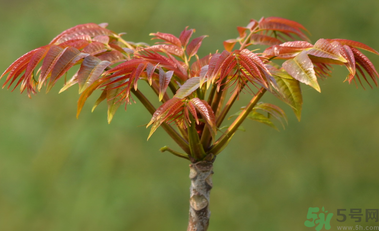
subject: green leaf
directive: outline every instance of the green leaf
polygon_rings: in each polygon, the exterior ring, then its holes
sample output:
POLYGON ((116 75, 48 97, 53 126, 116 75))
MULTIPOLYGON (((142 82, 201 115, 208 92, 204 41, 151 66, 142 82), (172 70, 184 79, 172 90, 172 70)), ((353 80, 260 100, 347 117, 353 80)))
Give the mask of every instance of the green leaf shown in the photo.
POLYGON ((300 121, 301 117, 302 105, 303 103, 302 94, 299 81, 293 78, 287 73, 283 71, 277 71, 275 72, 270 70, 277 84, 278 89, 279 93, 280 93, 279 98, 292 107, 293 110, 299 121, 300 121))
POLYGON ((260 110, 264 111, 268 113, 268 118, 270 118, 272 116, 280 122, 284 129, 284 123, 283 125, 282 118, 287 124, 287 117, 285 113, 282 109, 275 105, 267 103, 263 103, 259 102, 254 108, 254 110, 260 110))
POLYGON ((253 120, 267 125, 279 131, 279 130, 276 126, 271 120, 270 118, 258 112, 254 111, 252 111, 248 116, 247 118, 253 120))
POLYGON ((308 56, 307 51, 302 51, 302 52, 295 57, 295 58, 288 60, 282 64, 283 68, 287 71, 287 73, 297 80, 303 83, 312 87, 319 92, 321 92, 321 90, 319 84, 318 84, 316 75, 314 70, 314 66, 312 62, 308 56))

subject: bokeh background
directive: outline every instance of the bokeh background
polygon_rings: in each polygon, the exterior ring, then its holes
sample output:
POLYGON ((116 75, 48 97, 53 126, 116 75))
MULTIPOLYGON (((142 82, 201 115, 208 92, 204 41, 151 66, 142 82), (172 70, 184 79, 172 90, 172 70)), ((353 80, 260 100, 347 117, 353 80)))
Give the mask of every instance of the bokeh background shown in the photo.
MULTIPOLYGON (((24 94, 0 90, 0 231, 93 231, 156 230, 160 231, 185 230, 187 223, 189 187, 188 162, 165 153, 160 153, 159 148, 165 145, 176 147, 162 130, 158 130, 148 142, 146 140, 149 130, 144 127, 151 117, 139 103, 129 106, 127 111, 119 110, 111 124, 106 122, 106 105, 100 105, 94 113, 89 112, 96 97, 87 103, 79 119, 75 119, 77 95, 76 88, 57 95, 59 85, 47 95, 42 92, 30 99, 24 94)), ((304 102, 302 121, 298 122, 289 107, 266 95, 262 100, 283 106, 289 116, 289 123, 285 130, 278 131, 252 121, 246 121, 243 126, 247 131, 238 133, 216 161, 211 203, 212 213, 210 231, 249 230, 315 230, 304 226, 309 207, 322 207, 335 214, 331 222, 334 231, 337 225, 379 225, 379 222, 355 223, 348 215, 346 223, 336 222, 336 209, 367 208, 379 209, 379 88, 365 90, 343 82, 348 72, 342 68, 336 68, 333 77, 320 83, 322 94, 303 86, 304 102)), ((126 40, 152 43, 148 34, 156 31, 178 34, 186 26, 197 29, 195 36, 208 34, 200 51, 202 55, 222 49, 222 40, 237 37, 236 27, 246 25, 251 18, 274 16, 284 17, 300 22, 310 30, 313 43, 319 38, 345 38, 365 43, 379 50, 379 0, 288 0, 284 1, 264 0, 199 0, 185 1, 163 0, 110 0, 106 1, 90 0, 0 0, 0 70, 4 70, 12 62, 27 51, 46 44, 61 31, 81 23, 93 22, 97 23, 108 22, 109 28, 117 32, 127 32, 126 40)), ((365 52, 378 67, 379 58, 365 52)), ((248 95, 240 100, 247 101, 248 95)))

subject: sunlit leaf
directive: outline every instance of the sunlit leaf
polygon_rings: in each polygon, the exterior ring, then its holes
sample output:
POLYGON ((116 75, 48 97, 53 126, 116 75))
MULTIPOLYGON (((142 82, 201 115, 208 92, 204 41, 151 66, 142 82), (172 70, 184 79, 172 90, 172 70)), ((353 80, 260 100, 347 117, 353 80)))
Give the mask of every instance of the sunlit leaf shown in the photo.
POLYGON ((314 88, 316 90, 320 92, 321 92, 321 90, 319 84, 318 84, 316 75, 314 70, 314 66, 308 55, 306 51, 302 51, 302 52, 295 57, 295 58, 288 60, 282 64, 283 67, 287 72, 289 74, 294 78, 299 81, 314 88))
MULTIPOLYGON (((331 63, 342 64, 347 62, 347 61, 340 53, 340 48, 330 43, 328 40, 324 39, 319 39, 314 45, 312 48, 307 51, 308 55, 310 55, 316 58, 315 60, 318 61, 317 57, 322 59, 318 60, 324 63, 331 63)), ((313 58, 311 57, 311 59, 315 59, 313 58)))
POLYGON ((224 48, 225 50, 231 52, 233 48, 238 41, 239 40, 234 39, 231 39, 227 40, 223 42, 224 48))
POLYGON ((197 89, 199 88, 200 81, 200 77, 194 77, 189 79, 188 79, 177 91, 174 97, 176 97, 180 99, 182 99, 186 97, 192 93, 197 89))
POLYGON ((290 76, 289 74, 283 71, 276 71, 270 70, 272 74, 272 75, 275 79, 280 95, 279 94, 280 99, 292 107, 293 110, 299 121, 300 121, 301 117, 302 106, 303 102, 301 89, 299 81, 290 76))

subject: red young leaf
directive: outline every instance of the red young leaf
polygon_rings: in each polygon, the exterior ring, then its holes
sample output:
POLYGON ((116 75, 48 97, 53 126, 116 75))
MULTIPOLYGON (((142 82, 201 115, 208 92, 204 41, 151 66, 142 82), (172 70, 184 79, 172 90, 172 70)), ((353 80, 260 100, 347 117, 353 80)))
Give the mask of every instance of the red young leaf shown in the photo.
POLYGON ((152 33, 149 35, 154 36, 152 39, 160 39, 166 41, 166 43, 174 45, 180 47, 182 46, 181 41, 175 36, 171 34, 158 32, 156 33, 152 33))
POLYGON ((205 101, 198 98, 192 98, 190 101, 201 115, 206 125, 209 129, 213 138, 215 137, 217 129, 215 117, 214 113, 212 109, 209 104, 205 101))
POLYGON ((65 50, 52 69, 50 79, 47 87, 47 91, 49 91, 59 78, 71 68, 77 62, 81 59, 87 56, 88 56, 88 54, 82 53, 75 48, 69 47, 69 48, 65 50))
POLYGON ((102 60, 108 61, 112 64, 118 63, 119 62, 126 61, 126 56, 122 53, 116 50, 111 50, 113 51, 106 52, 96 56, 97 57, 102 60))
POLYGON ((330 39, 328 40, 336 41, 342 45, 346 45, 351 47, 358 48, 369 51, 375 54, 379 55, 379 52, 372 48, 368 46, 367 45, 356 41, 344 39, 330 39))
POLYGON ((153 75, 157 67, 157 65, 155 66, 150 63, 148 63, 146 69, 147 79, 150 86, 152 83, 153 75))
POLYGON ((263 18, 259 21, 259 25, 260 29, 271 31, 278 31, 283 33, 292 38, 291 34, 294 34, 304 40, 309 40, 306 35, 302 32, 298 26, 292 23, 293 21, 285 19, 281 20, 266 18, 268 19, 263 18))
POLYGON ((109 42, 109 36, 103 35, 99 35, 95 36, 92 40, 94 42, 99 42, 104 44, 108 44, 109 42))
MULTIPOLYGON (((360 65, 369 75, 374 82, 376 86, 378 85, 377 81, 377 77, 379 77, 379 75, 375 68, 375 67, 369 59, 357 49, 352 47, 351 49, 354 55, 356 63, 360 65)), ((364 73, 361 71, 362 76, 363 76, 368 84, 369 84, 368 80, 365 77, 364 73)), ((359 67, 360 66, 356 66, 358 70, 360 70, 359 67)))
POLYGON ((298 23, 298 22, 283 18, 277 17, 270 17, 266 18, 267 21, 274 22, 282 23, 290 26, 294 28, 302 29, 303 30, 308 32, 308 31, 302 24, 298 23))
POLYGON ((164 72, 164 70, 163 69, 159 69, 159 101, 161 101, 163 99, 164 95, 173 75, 173 71, 164 72))
POLYGON ((79 50, 80 50, 89 45, 90 43, 89 41, 80 39, 75 39, 73 40, 69 40, 63 43, 59 44, 59 46, 63 48, 68 47, 73 47, 79 50))
POLYGON ((46 55, 48 53, 49 47, 44 47, 44 49, 41 49, 36 52, 35 53, 31 58, 26 68, 25 72, 24 81, 27 81, 24 83, 31 81, 32 76, 33 72, 37 66, 38 64, 46 55))
POLYGON ((30 60, 33 55, 37 52, 42 49, 45 49, 45 47, 39 47, 23 55, 12 63, 3 73, 0 78, 0 79, 6 75, 8 73, 9 73, 7 78, 3 86, 4 87, 12 78, 14 79, 18 77, 18 75, 22 73, 26 68, 27 64, 30 60), (18 73, 17 75, 15 74, 18 73))
POLYGON ((227 57, 228 58, 231 54, 231 53, 225 50, 220 54, 217 53, 212 56, 210 62, 209 60, 209 65, 207 75, 206 73, 207 79, 207 89, 214 82, 217 76, 221 69, 220 68, 227 57))
POLYGON ((160 44, 162 45, 156 45, 146 48, 145 49, 145 50, 149 50, 153 51, 169 53, 173 55, 175 55, 181 57, 183 56, 184 52, 182 48, 174 45, 160 44))
POLYGON ((85 24, 81 24, 71 28, 64 31, 53 39, 50 43, 51 44, 59 44, 75 38, 78 38, 78 36, 85 36, 87 35, 91 37, 94 37, 98 35, 111 35, 115 34, 110 30, 106 29, 101 26, 94 23, 89 23, 85 24))
POLYGON ((247 27, 237 27, 237 29, 239 33, 239 38, 241 39, 245 38, 247 34, 246 35, 246 30, 251 30, 247 27))
POLYGON ((278 39, 270 36, 259 34, 252 34, 250 38, 250 42, 253 44, 266 45, 270 45, 270 46, 279 44, 283 43, 278 39))
POLYGON ((314 58, 315 61, 320 60, 318 58, 321 58, 320 62, 325 63, 331 63, 342 64, 347 62, 347 60, 340 54, 340 50, 338 46, 334 45, 327 40, 325 39, 319 39, 314 45, 312 48, 307 51, 308 54, 312 56, 317 57, 315 60, 314 58), (336 60, 334 61, 331 60, 336 60))
POLYGON ((189 40, 192 35, 194 31, 194 29, 192 29, 188 30, 188 25, 181 33, 179 37, 179 39, 183 47, 184 47, 188 44, 189 40))
POLYGON ((51 72, 52 68, 54 67, 56 63, 62 55, 67 48, 64 49, 58 46, 54 45, 52 45, 47 53, 42 65, 41 70, 38 86, 38 90, 40 90, 45 82, 47 77, 51 72))
POLYGON ((176 117, 178 113, 177 112, 183 108, 184 103, 181 99, 174 97, 169 100, 163 104, 156 110, 147 126, 148 127, 153 124, 149 135, 148 140, 151 136, 160 125, 164 122, 170 119, 170 117, 176 117))
POLYGON ((270 58, 275 57, 281 59, 287 59, 295 57, 298 54, 302 51, 307 49, 313 47, 313 45, 305 41, 290 41, 279 45, 275 45, 268 48, 263 52, 263 55, 270 58))
POLYGON ((91 43, 85 47, 83 49, 81 52, 90 54, 91 55, 95 55, 100 54, 108 50, 104 43, 98 42, 93 42, 91 43))
POLYGON ((109 61, 103 61, 96 57, 92 56, 87 56, 83 61, 79 70, 78 73, 77 77, 79 85, 79 93, 81 93, 91 85, 98 79, 99 79, 104 70, 110 63, 109 61))
POLYGON ((354 77, 356 73, 356 64, 354 54, 350 47, 346 45, 340 45, 341 54, 342 54, 347 61, 347 63, 345 64, 350 73, 348 77, 349 84, 351 81, 354 77))
POLYGON ((196 54, 201 45, 202 41, 205 37, 208 37, 205 35, 203 36, 201 36, 194 39, 188 44, 186 51, 188 56, 191 57, 196 54))

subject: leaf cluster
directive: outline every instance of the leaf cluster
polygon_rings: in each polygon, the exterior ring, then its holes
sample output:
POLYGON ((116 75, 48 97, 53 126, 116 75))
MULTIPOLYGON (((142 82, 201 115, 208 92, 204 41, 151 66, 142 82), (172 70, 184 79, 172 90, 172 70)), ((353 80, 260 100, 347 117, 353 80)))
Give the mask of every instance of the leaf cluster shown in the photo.
POLYGON ((159 40, 153 45, 126 41, 118 34, 106 28, 107 24, 97 24, 91 23, 78 25, 63 32, 53 39, 49 44, 33 50, 20 57, 7 68, 0 78, 6 77, 4 86, 15 89, 19 86, 21 92, 26 91, 29 97, 38 92, 45 86, 48 91, 65 75, 65 81, 60 93, 77 84, 79 87, 78 116, 89 96, 96 90, 102 92, 92 109, 105 100, 108 106, 108 121, 110 122, 119 106, 130 104, 135 96, 153 116, 147 126, 151 126, 149 137, 161 126, 181 148, 184 154, 166 147, 160 149, 194 162, 205 159, 213 159, 226 146, 242 123, 247 118, 277 128, 272 119, 278 120, 283 124, 288 120, 283 110, 277 106, 259 101, 266 92, 270 92, 292 108, 296 116, 300 120, 303 101, 301 89, 301 83, 308 85, 320 92, 319 80, 330 76, 332 65, 341 65, 346 67, 349 73, 345 81, 358 83, 363 86, 363 82, 377 85, 378 73, 372 63, 360 50, 379 53, 363 43, 344 39, 320 39, 313 44, 308 40, 306 28, 300 24, 291 20, 275 17, 269 17, 250 21, 246 27, 237 27, 238 37, 224 41, 225 50, 200 57, 196 54, 206 36, 191 38, 196 30, 186 27, 178 36, 160 32, 150 34, 153 40, 159 40), (242 91, 251 94, 251 101, 232 117, 234 120, 225 131, 221 130, 224 121, 242 91), (148 84, 161 104, 157 109, 152 103, 139 88, 141 81, 148 84), (269 46, 261 53, 248 48, 256 44, 269 46), (75 66, 80 67, 71 78, 66 79, 67 72, 75 66))

